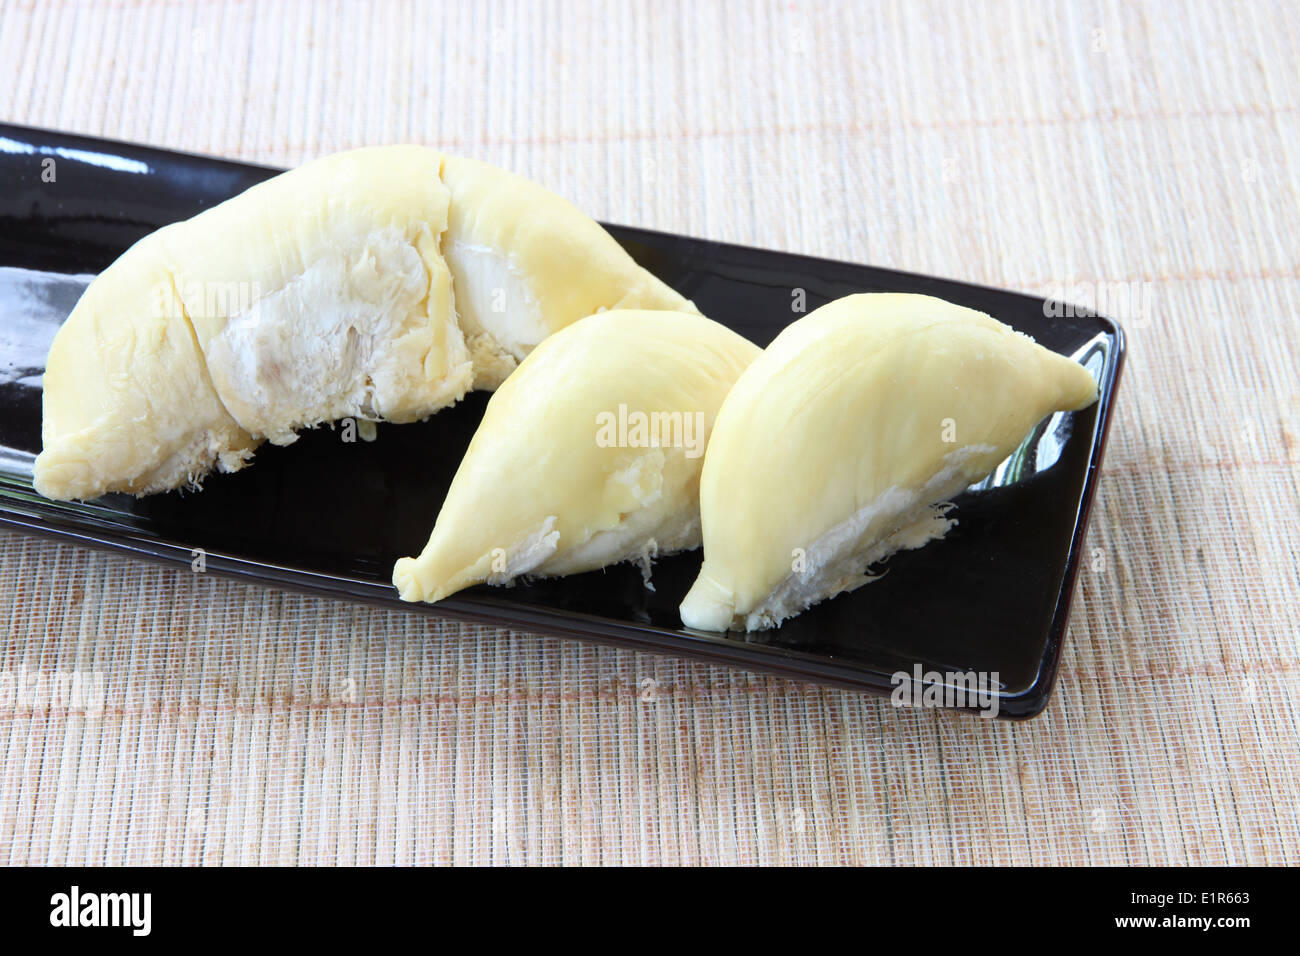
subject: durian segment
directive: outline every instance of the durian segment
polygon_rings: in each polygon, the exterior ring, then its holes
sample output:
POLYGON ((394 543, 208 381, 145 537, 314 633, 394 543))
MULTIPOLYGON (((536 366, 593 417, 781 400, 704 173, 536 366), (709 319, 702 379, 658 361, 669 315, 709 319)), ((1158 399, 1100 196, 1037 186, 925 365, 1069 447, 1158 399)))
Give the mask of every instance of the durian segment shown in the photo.
POLYGON ((346 417, 403 422, 418 420, 456 401, 472 387, 494 388, 545 335, 591 312, 628 304, 692 311, 694 307, 636 264, 599 225, 550 192, 501 170, 417 146, 391 146, 334 154, 281 174, 185 222, 166 227, 142 240, 93 281, 52 344, 45 377, 43 449, 35 464, 35 488, 48 498, 92 498, 109 491, 154 492, 195 482, 210 470, 242 468, 261 440, 290 444, 299 429, 346 417))
POLYGON ((460 323, 473 354, 477 388, 495 388, 525 356, 547 336, 581 318, 603 310, 640 309, 697 312, 695 306, 640 266, 601 226, 561 197, 526 179, 479 161, 447 156, 442 176, 451 193, 450 222, 442 247, 451 270, 460 323))
POLYGON ((774 626, 823 599, 865 584, 868 566, 900 548, 919 547, 951 526, 942 503, 995 468, 1049 412, 1086 408, 1098 395, 1089 371, 984 314, 924 295, 862 294, 836 300, 786 328, 740 378, 720 409, 700 481, 704 558, 700 575, 680 608, 685 625, 704 630, 755 630, 774 626))
POLYGON ((700 538, 698 488, 700 469, 713 420, 729 388, 761 350, 727 328, 695 314, 617 309, 585 318, 543 340, 493 396, 451 485, 428 542, 420 555, 397 561, 392 579, 404 601, 436 601, 476 583, 504 584, 521 575, 563 575, 696 547, 700 538))
POLYGON ((93 280, 53 340, 44 373, 42 451, 35 461, 34 486, 45 497, 65 500, 97 497, 106 492, 149 493, 187 484, 212 470, 235 471, 250 457, 258 442, 234 420, 220 401, 206 371, 206 365, 158 246, 158 233, 139 241, 111 266, 106 280, 93 280))
POLYGON ((237 470, 261 440, 292 443, 297 429, 349 416, 398 421, 417 420, 462 397, 474 378, 469 353, 455 320, 450 277, 438 247, 447 223, 450 194, 441 181, 442 154, 419 147, 384 147, 331 155, 273 178, 189 220, 170 225, 142 239, 92 282, 52 342, 44 379, 43 449, 35 464, 35 488, 44 496, 63 499, 95 497, 108 491, 155 492, 195 482, 213 468, 237 470))
POLYGON ((180 292, 220 399, 242 427, 279 445, 293 442, 299 429, 347 417, 406 422, 420 419, 464 396, 474 376, 468 350, 455 320, 450 275, 439 248, 448 221, 450 193, 441 180, 443 155, 417 145, 367 148, 330 155, 276 177, 181 224, 159 231, 159 244, 180 292))

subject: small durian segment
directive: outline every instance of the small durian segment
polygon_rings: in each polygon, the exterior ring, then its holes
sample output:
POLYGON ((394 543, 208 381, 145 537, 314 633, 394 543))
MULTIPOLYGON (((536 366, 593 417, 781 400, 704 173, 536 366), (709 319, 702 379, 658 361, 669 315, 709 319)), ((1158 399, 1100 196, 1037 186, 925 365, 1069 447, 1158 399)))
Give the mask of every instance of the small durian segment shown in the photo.
POLYGON ((44 373, 42 451, 34 463, 34 487, 43 497, 62 500, 93 498, 107 492, 149 493, 192 483, 211 470, 234 471, 241 467, 259 443, 226 412, 207 374, 206 365, 162 258, 156 233, 138 242, 110 267, 107 279, 93 281, 53 340, 44 373))
POLYGON ((522 575, 563 575, 697 547, 700 539, 698 486, 701 463, 717 410, 737 377, 761 350, 721 325, 696 314, 617 309, 585 318, 541 341, 492 397, 451 485, 427 545, 418 557, 400 559, 392 578, 403 600, 433 602, 477 583, 505 584, 522 575))
POLYGON ((492 389, 499 385, 524 357, 550 334, 584 317, 603 310, 634 309, 698 312, 694 305, 639 265, 601 226, 563 198, 533 182, 493 166, 469 159, 447 156, 442 177, 451 193, 450 219, 442 249, 451 270, 459 321, 472 353, 476 375, 475 389, 492 389))
POLYGON ((704 630, 756 630, 771 627, 824 599, 868 582, 867 567, 900 549, 918 547, 949 529, 944 503, 1006 458, 1040 420, 1052 412, 1085 408, 1097 399, 1096 385, 1088 370, 986 315, 933 297, 904 294, 861 294, 833 301, 786 328, 740 378, 720 409, 701 477, 704 566, 679 610, 686 626, 704 630))
POLYGON ((443 155, 416 145, 366 148, 330 155, 273 178, 181 224, 159 231, 158 241, 192 323, 218 395, 243 429, 281 445, 293 442, 299 429, 350 417, 398 422, 416 421, 458 400, 470 389, 473 373, 468 350, 455 320, 450 275, 439 248, 449 217, 450 192, 441 180, 443 155))

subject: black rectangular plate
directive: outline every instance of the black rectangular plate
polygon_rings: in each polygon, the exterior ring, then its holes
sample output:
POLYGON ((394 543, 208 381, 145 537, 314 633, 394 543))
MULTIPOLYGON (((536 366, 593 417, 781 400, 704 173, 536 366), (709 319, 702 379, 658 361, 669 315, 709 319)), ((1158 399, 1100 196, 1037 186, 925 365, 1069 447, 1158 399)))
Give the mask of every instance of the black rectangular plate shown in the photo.
POLYGON ((346 444, 328 427, 309 432, 290 448, 262 447, 252 467, 234 475, 209 477, 201 493, 132 498, 115 494, 79 505, 46 501, 31 489, 31 463, 39 447, 41 374, 49 340, 74 303, 83 283, 146 233, 209 208, 279 170, 0 123, 0 410, 0 524, 188 568, 193 549, 204 549, 208 572, 324 596, 699 659, 880 694, 891 693, 895 672, 998 672, 1001 716, 1028 717, 1042 710, 1052 689, 1124 353, 1122 330, 1104 317, 1068 314, 1036 298, 934 278, 617 226, 608 228, 638 261, 697 303, 703 312, 763 346, 793 319, 792 290, 803 289, 808 311, 843 295, 867 291, 923 292, 989 313, 1053 349, 1083 360, 1101 384, 1101 400, 1090 409, 1045 420, 995 474, 957 499, 958 526, 944 539, 891 558, 881 579, 763 633, 718 635, 684 629, 676 610, 699 568, 699 551, 657 561, 652 592, 632 565, 501 589, 475 588, 434 606, 402 604, 389 582, 393 560, 421 549, 488 397, 480 393, 418 425, 380 426, 377 441, 346 444))

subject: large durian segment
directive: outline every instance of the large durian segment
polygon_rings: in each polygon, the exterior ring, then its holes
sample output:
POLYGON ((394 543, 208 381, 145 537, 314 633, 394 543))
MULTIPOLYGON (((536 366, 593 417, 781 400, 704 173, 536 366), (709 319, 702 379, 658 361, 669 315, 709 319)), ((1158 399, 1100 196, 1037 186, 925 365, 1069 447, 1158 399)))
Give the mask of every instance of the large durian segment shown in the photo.
POLYGON ((159 231, 158 240, 196 334, 219 397, 243 428, 278 444, 292 443, 299 429, 348 417, 404 422, 421 419, 464 396, 474 377, 469 354, 455 319, 450 275, 440 249, 449 214, 450 193, 441 179, 442 153, 414 145, 362 149, 330 155, 274 178, 184 223, 159 231))
POLYGON ((543 338, 577 320, 602 310, 633 309, 696 311, 694 305, 634 262, 630 255, 597 223, 561 197, 528 180, 480 161, 448 156, 442 176, 451 193, 450 223, 442 247, 453 276, 458 317, 474 357, 476 388, 495 388, 543 338))
POLYGON ((713 421, 727 391, 760 350, 741 336, 703 317, 688 313, 616 310, 587 317, 543 340, 496 392, 452 482, 428 542, 420 555, 397 561, 393 578, 403 600, 433 602, 477 583, 505 584, 522 575, 563 575, 696 547, 700 540, 698 488, 700 469, 713 421))
POLYGON ((588 313, 625 304, 693 310, 693 306, 638 266, 600 226, 554 194, 504 171, 417 146, 391 146, 333 154, 273 178, 189 220, 169 226, 143 239, 94 280, 55 339, 46 364, 42 452, 35 464, 35 487, 48 498, 91 498, 110 491, 153 492, 194 483, 214 468, 229 471, 244 466, 261 440, 290 444, 299 429, 347 417, 398 422, 416 421, 461 398, 471 387, 492 388, 547 334, 588 313))
POLYGON ((270 179, 205 212, 146 236, 93 280, 52 343, 44 380, 43 449, 35 464, 35 488, 48 498, 90 498, 109 491, 154 492, 197 481, 214 467, 230 472, 244 465, 262 439, 287 445, 297 429, 350 416, 398 421, 417 420, 461 398, 472 384, 473 368, 453 310, 450 276, 439 249, 451 195, 441 180, 442 155, 421 147, 384 147, 331 155, 270 179))
POLYGON ((1084 408, 1097 398, 1096 384, 1086 369, 984 314, 925 295, 863 294, 836 300, 786 328, 740 378, 719 411, 700 482, 704 556, 701 573, 680 608, 686 626, 707 630, 755 630, 771 627, 826 598, 868 582, 867 567, 901 548, 918 547, 949 529, 944 502, 986 474, 1011 453, 1038 422, 1051 412, 1084 408))

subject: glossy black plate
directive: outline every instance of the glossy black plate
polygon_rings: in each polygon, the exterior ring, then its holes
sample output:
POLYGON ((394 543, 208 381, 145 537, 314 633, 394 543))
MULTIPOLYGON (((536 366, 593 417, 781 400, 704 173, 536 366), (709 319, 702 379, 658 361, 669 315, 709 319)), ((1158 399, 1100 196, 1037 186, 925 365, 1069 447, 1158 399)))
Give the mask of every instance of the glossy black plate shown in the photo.
POLYGON ((47 344, 88 280, 140 237, 169 222, 186 218, 278 172, 274 169, 0 124, 0 464, 0 524, 173 564, 190 565, 192 548, 205 550, 208 572, 333 597, 711 661, 888 695, 895 672, 998 672, 1001 716, 1026 717, 1041 711, 1052 688, 1124 351, 1123 333, 1112 321, 1092 315, 1063 317, 1035 298, 940 279, 614 226, 610 231, 641 263, 696 302, 704 312, 764 346, 792 319, 792 289, 805 289, 808 310, 848 293, 885 290, 926 293, 990 313, 1055 350, 1080 357, 1101 384, 1101 402, 1081 413, 1052 416, 990 478, 957 499, 958 526, 942 541, 891 558, 883 578, 764 633, 716 635, 681 628, 677 608, 699 568, 699 552, 658 561, 651 592, 631 565, 504 589, 476 588, 433 607, 402 604, 389 583, 393 560, 420 551, 487 399, 480 393, 418 425, 380 426, 377 441, 346 444, 327 427, 307 434, 290 448, 262 447, 253 466, 235 475, 210 477, 201 493, 132 498, 114 495, 84 505, 49 502, 31 491, 31 464, 39 445, 41 375, 47 344))

